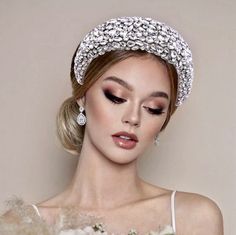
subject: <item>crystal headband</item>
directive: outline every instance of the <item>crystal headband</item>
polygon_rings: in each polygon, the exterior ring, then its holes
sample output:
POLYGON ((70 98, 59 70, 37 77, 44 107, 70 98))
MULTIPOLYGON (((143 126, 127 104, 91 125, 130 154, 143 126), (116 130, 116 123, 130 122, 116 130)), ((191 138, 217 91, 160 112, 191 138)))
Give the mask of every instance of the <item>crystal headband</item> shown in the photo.
POLYGON ((187 44, 178 32, 165 24, 149 18, 137 17, 119 17, 121 18, 111 19, 102 24, 99 25, 86 35, 80 44, 77 50, 74 61, 74 70, 75 76, 79 84, 83 85, 85 72, 91 61, 100 55, 102 55, 107 52, 115 50, 136 50, 140 49, 159 56, 169 63, 174 65, 178 75, 178 81, 177 96, 175 105, 178 106, 188 97, 191 91, 193 78, 193 69, 192 54, 187 44))

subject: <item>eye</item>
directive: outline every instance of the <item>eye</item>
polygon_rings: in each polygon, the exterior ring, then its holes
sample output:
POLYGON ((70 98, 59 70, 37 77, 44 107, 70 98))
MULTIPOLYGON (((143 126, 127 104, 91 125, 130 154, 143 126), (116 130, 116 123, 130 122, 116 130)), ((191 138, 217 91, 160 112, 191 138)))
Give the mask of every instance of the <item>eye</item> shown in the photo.
POLYGON ((155 115, 160 115, 166 112, 163 111, 163 108, 154 109, 147 107, 145 107, 148 111, 150 114, 155 115))
POLYGON ((104 93, 104 94, 108 100, 109 99, 112 103, 116 104, 119 104, 125 102, 126 102, 126 100, 113 95, 110 91, 105 90, 104 93))

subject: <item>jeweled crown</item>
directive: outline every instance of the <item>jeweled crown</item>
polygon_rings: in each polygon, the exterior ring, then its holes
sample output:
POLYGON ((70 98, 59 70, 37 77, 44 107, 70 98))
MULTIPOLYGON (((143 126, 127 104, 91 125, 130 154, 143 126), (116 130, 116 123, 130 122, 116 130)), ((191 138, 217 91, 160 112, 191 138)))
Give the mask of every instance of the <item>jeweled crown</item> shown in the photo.
POLYGON ((84 82, 84 76, 87 68, 93 59, 107 52, 115 50, 136 50, 140 49, 156 55, 167 61, 169 63, 174 65, 178 75, 178 84, 176 106, 180 106, 189 95, 191 91, 193 78, 193 69, 192 54, 187 43, 184 40, 178 32, 164 23, 155 20, 150 18, 138 17, 120 17, 118 18, 109 20, 104 23, 97 26, 85 36, 78 47, 74 61, 74 72, 78 83, 82 85, 84 82))

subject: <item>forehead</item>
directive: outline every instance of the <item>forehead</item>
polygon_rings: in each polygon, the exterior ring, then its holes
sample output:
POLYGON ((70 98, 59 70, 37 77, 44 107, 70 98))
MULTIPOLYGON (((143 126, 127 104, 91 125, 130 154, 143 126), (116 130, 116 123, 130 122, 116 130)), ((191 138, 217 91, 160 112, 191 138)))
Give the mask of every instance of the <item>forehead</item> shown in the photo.
POLYGON ((110 76, 114 76, 119 78, 131 85, 134 91, 138 91, 149 92, 155 90, 159 90, 164 91, 169 94, 170 90, 170 81, 167 68, 165 64, 164 64, 156 58, 150 57, 130 57, 117 63, 109 68, 98 80, 97 82, 99 85, 104 84, 114 84, 114 81, 107 81, 106 78, 110 76))

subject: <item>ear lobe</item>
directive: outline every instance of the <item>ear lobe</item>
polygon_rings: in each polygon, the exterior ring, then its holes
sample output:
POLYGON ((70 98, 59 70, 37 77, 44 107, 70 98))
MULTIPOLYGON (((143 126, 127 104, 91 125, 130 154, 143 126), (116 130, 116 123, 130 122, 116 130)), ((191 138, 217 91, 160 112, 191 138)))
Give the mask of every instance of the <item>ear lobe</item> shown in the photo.
POLYGON ((85 105, 85 96, 82 97, 77 100, 76 101, 78 105, 84 107, 85 105))

